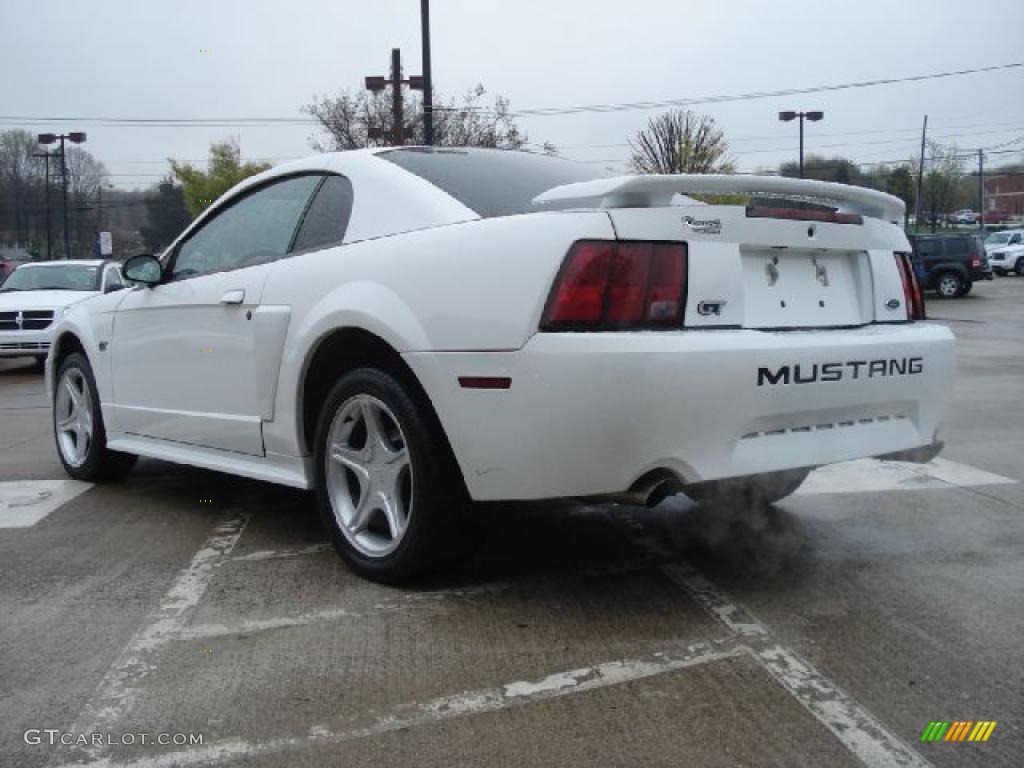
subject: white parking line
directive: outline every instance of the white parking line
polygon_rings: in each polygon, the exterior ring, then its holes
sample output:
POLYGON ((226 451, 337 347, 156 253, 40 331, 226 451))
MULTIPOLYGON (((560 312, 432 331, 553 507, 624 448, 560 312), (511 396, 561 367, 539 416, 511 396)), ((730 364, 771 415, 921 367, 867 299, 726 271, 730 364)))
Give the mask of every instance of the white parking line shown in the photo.
POLYGON ((903 767, 926 768, 932 765, 903 742, 865 708, 792 650, 773 643, 767 628, 747 611, 734 603, 708 580, 687 564, 674 564, 662 567, 664 574, 722 624, 754 647, 753 656, 767 672, 842 743, 867 766, 874 768, 903 767))
POLYGON ((635 681, 752 653, 748 647, 738 645, 718 650, 712 644, 693 644, 683 653, 658 653, 639 658, 614 661, 557 673, 535 681, 517 681, 497 687, 467 691, 419 703, 406 704, 385 715, 366 718, 347 718, 344 726, 314 725, 306 736, 255 742, 240 740, 224 741, 197 748, 137 759, 122 763, 104 763, 109 768, 174 768, 259 757, 316 745, 337 744, 460 717, 501 710, 543 700, 556 698, 635 681))
POLYGON ((854 754, 867 766, 885 768, 893 766, 923 768, 932 765, 892 733, 864 707, 843 692, 809 663, 790 650, 778 645, 758 651, 756 656, 766 670, 821 723, 827 728, 854 754))
POLYGON ((91 488, 93 484, 67 479, 57 480, 10 481, 0 483, 0 528, 14 528, 31 527, 64 504, 91 488))
POLYGON ((1016 480, 942 458, 937 458, 925 464, 880 461, 875 459, 863 459, 825 466, 813 471, 795 494, 800 495, 937 489, 1016 483, 1016 480))
POLYGON ((333 550, 332 545, 328 542, 324 542, 297 549, 281 550, 261 550, 242 555, 238 555, 229 559, 233 562, 237 562, 260 561, 278 559, 286 559, 321 553, 333 550))
MULTIPOLYGON (((246 620, 229 624, 212 623, 183 626, 176 634, 165 636, 164 641, 189 641, 236 635, 248 635, 260 632, 345 620, 364 620, 382 615, 411 609, 420 604, 472 598, 533 586, 551 576, 536 579, 495 581, 462 588, 454 588, 432 591, 399 593, 361 609, 328 608, 299 615, 246 620)), ((576 578, 603 577, 646 570, 658 564, 647 557, 590 568, 573 570, 567 575, 576 578)), ((235 557, 225 561, 235 563, 242 559, 235 557)))
MULTIPOLYGON (((123 715, 129 711, 134 703, 141 683, 156 667, 159 651, 169 638, 175 637, 186 623, 208 587, 215 568, 234 547, 250 518, 249 513, 240 513, 218 525, 189 563, 178 575, 158 606, 149 615, 146 621, 134 634, 115 660, 71 728, 69 732, 91 734, 111 732, 123 715)), ((103 747, 90 745, 80 748, 86 755, 88 764, 104 764, 103 747)))
POLYGON ((181 641, 200 640, 233 635, 247 635, 260 632, 344 620, 363 620, 377 616, 406 610, 418 604, 442 601, 462 597, 473 597, 507 590, 513 586, 511 582, 496 582, 475 587, 434 592, 411 593, 403 595, 397 600, 378 602, 363 610, 353 610, 342 608, 330 608, 289 617, 278 617, 248 620, 229 625, 223 624, 207 624, 184 627, 168 639, 181 641))

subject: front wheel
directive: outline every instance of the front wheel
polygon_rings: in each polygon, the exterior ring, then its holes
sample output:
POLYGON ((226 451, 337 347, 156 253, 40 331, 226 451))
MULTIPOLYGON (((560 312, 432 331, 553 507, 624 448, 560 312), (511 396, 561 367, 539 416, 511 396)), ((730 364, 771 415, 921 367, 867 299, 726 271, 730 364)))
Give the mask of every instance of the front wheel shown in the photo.
POLYGON ((109 450, 106 445, 106 436, 98 393, 91 367, 86 357, 79 353, 72 353, 63 360, 56 374, 53 407, 53 423, 58 456, 67 474, 78 480, 97 481, 118 479, 132 469, 138 456, 109 450))
POLYGON ((1014 271, 1017 276, 1024 276, 1024 257, 1022 257, 1017 260, 1015 264, 1014 271))
POLYGON ((439 428, 397 379, 382 370, 361 368, 344 375, 330 392, 318 421, 315 456, 320 515, 342 557, 362 576, 385 583, 405 582, 451 551, 451 544, 458 535, 456 521, 466 502, 449 461, 439 428))
POLYGON ((733 504, 738 503, 750 506, 761 506, 774 503, 794 493, 809 475, 811 468, 803 468, 707 482, 684 487, 684 494, 697 503, 711 505, 726 503, 733 504))

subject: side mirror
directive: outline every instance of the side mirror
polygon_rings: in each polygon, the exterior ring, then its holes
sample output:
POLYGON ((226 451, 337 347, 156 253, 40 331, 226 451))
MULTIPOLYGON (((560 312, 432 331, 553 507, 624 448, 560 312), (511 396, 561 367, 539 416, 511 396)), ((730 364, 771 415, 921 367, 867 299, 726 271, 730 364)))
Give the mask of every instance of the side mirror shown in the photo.
POLYGON ((162 265, 152 254, 140 254, 127 260, 123 266, 122 273, 126 279, 149 286, 159 283, 162 277, 162 265))

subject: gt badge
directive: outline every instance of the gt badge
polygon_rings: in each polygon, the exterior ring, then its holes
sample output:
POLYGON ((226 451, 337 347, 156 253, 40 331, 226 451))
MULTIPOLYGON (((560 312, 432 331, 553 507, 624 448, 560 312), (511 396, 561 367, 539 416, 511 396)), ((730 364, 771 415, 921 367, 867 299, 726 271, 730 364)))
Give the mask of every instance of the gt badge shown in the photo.
POLYGON ((725 300, 706 300, 698 302, 697 306, 697 312, 703 316, 720 316, 722 310, 727 303, 725 300))

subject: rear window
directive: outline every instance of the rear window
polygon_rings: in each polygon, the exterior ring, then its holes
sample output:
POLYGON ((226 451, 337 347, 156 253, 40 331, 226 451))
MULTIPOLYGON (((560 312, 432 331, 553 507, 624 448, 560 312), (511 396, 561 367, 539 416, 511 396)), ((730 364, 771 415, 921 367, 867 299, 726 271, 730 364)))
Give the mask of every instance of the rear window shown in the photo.
POLYGON ((486 149, 453 149, 419 147, 385 151, 377 155, 428 181, 483 217, 505 216, 533 211, 532 199, 543 192, 560 185, 603 178, 607 174, 589 166, 555 157, 508 150, 486 149))

